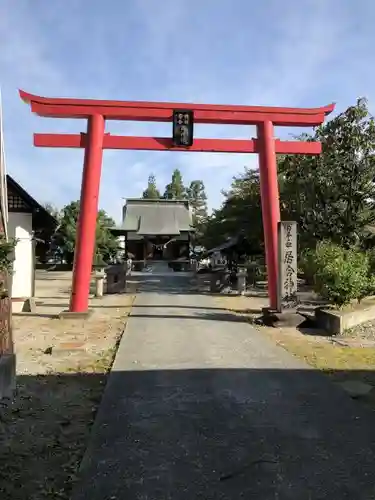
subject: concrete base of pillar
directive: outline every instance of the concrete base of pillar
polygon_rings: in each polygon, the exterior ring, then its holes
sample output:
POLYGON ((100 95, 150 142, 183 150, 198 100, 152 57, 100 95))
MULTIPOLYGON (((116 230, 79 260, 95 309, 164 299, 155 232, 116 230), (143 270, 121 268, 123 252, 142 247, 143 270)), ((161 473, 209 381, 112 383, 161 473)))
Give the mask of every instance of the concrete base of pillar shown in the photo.
POLYGON ((301 315, 297 310, 286 310, 281 312, 275 311, 269 308, 262 308, 262 321, 265 325, 270 326, 277 328, 296 328, 302 325, 306 320, 305 316, 301 315))
POLYGON ((87 319, 93 314, 93 310, 89 310, 85 312, 72 312, 68 310, 65 310, 59 313, 58 318, 61 319, 87 319))

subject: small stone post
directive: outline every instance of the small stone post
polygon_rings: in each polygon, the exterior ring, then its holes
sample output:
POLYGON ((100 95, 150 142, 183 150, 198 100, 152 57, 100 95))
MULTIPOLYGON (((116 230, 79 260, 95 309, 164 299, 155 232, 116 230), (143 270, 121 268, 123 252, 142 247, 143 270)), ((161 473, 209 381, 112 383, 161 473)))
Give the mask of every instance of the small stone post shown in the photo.
POLYGON ((192 259, 191 262, 191 270, 193 273, 197 273, 198 269, 198 263, 197 259, 192 259))
POLYGON ((132 259, 128 258, 125 263, 125 272, 126 276, 130 276, 132 271, 132 266, 133 264, 132 259))
POLYGON ((197 259, 192 259, 190 268, 192 272, 192 276, 191 283, 194 290, 198 291, 199 287, 198 274, 198 268, 199 268, 197 259))
POLYGON ((128 258, 124 263, 124 273, 122 278, 123 280, 123 291, 126 293, 128 290, 128 285, 127 287, 128 281, 128 277, 131 276, 133 263, 132 260, 133 259, 128 258))
POLYGON ((95 274, 95 297, 99 298, 103 297, 104 291, 104 279, 105 275, 104 268, 97 270, 95 274))
POLYGON ((218 293, 220 290, 220 282, 219 278, 218 273, 214 272, 212 272, 210 278, 210 293, 218 293))
POLYGON ((246 291, 246 287, 247 269, 242 266, 238 268, 237 277, 237 288, 239 295, 244 295, 246 291))

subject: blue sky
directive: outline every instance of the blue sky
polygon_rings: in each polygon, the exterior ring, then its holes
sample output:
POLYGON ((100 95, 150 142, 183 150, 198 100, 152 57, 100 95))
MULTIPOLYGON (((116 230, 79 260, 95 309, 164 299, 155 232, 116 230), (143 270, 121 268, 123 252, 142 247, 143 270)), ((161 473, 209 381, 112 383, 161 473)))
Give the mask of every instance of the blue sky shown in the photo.
MULTIPOLYGON (((185 102, 316 107, 336 101, 338 111, 342 111, 360 96, 368 97, 371 110, 375 108, 375 2, 371 0, 264 0, 257 2, 245 0, 0 0, 0 84, 2 89, 7 171, 40 202, 51 202, 60 207, 79 196, 83 154, 81 150, 40 149, 32 147, 32 133, 37 131, 54 132, 85 131, 85 124, 78 120, 52 120, 32 115, 29 108, 18 98, 18 88, 43 96, 133 100, 152 100, 185 102)), ((105 151, 99 204, 118 221, 121 216, 122 197, 138 197, 146 185, 149 172, 154 173, 162 190, 175 167, 180 168, 186 182, 199 178, 204 180, 211 208, 221 203, 220 189, 228 187, 231 177, 247 166, 256 166, 257 156, 192 153, 105 151)), ((170 124, 150 124, 110 122, 106 129, 112 133, 135 135, 171 135, 170 124)), ((251 127, 198 126, 195 131, 198 136, 245 138, 255 135, 251 127)), ((277 134, 289 134, 286 129, 277 134)))

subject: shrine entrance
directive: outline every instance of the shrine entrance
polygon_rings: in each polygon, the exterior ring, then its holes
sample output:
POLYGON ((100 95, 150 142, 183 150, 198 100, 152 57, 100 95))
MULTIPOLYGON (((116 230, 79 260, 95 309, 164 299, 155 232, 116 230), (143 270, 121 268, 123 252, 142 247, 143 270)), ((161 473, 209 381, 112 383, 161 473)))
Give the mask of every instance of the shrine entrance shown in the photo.
POLYGON ((69 148, 85 148, 80 205, 73 273, 70 312, 87 313, 94 246, 103 149, 116 149, 237 153, 255 153, 259 155, 261 197, 270 308, 275 310, 277 306, 278 274, 278 237, 277 230, 280 214, 276 154, 300 154, 315 155, 321 153, 321 144, 317 142, 283 141, 274 138, 274 126, 311 127, 322 124, 326 116, 334 110, 334 105, 317 108, 299 108, 187 104, 156 102, 141 102, 39 97, 20 91, 20 98, 31 106, 31 111, 42 117, 87 119, 87 132, 79 134, 34 134, 34 145, 38 147, 69 148), (105 124, 107 120, 147 121, 158 122, 173 122, 173 137, 148 137, 116 136, 105 132, 105 124), (193 138, 193 123, 236 125, 256 125, 258 138, 246 140, 193 138))

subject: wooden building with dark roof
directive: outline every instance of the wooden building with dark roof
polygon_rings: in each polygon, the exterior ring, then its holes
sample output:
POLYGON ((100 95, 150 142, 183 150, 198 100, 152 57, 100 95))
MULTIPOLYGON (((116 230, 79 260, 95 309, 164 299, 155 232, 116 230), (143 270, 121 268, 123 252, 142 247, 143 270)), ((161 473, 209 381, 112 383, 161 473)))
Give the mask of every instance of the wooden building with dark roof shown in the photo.
POLYGON ((17 242, 14 252, 13 272, 11 278, 11 293, 13 305, 13 312, 21 311, 26 300, 34 296, 35 280, 35 265, 36 259, 45 260, 49 249, 51 238, 57 226, 57 220, 40 204, 18 183, 9 175, 6 176, 7 186, 8 220, 7 226, 9 238, 15 238, 17 242))
POLYGON ((189 259, 191 238, 194 232, 191 208, 187 200, 143 199, 127 199, 123 209, 123 221, 121 226, 113 230, 116 234, 124 236, 125 250, 131 255, 134 260, 144 261, 149 260, 176 261, 189 259))

